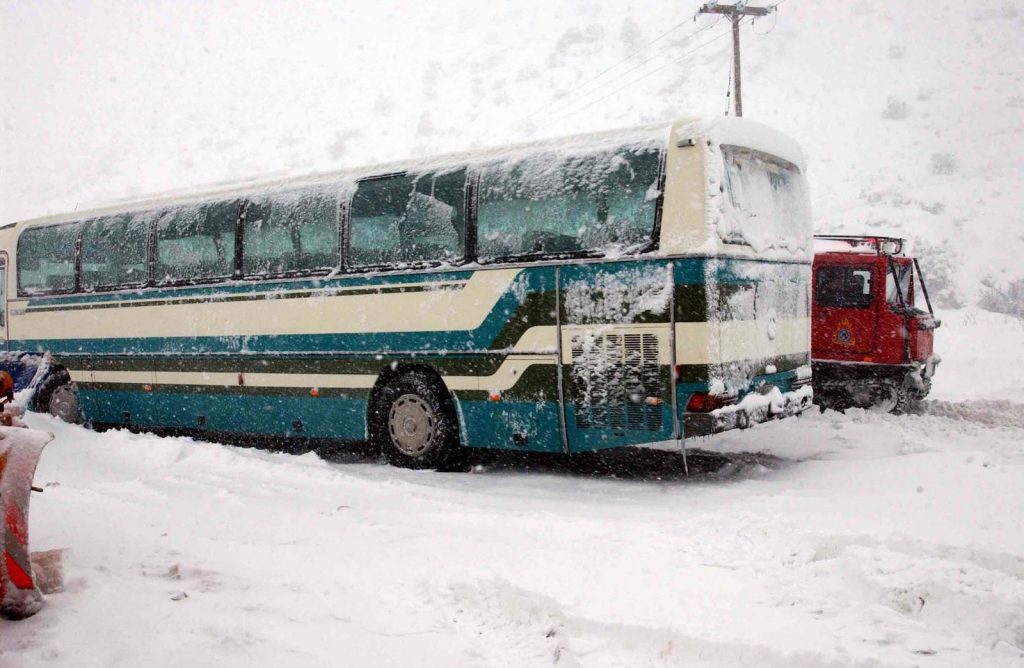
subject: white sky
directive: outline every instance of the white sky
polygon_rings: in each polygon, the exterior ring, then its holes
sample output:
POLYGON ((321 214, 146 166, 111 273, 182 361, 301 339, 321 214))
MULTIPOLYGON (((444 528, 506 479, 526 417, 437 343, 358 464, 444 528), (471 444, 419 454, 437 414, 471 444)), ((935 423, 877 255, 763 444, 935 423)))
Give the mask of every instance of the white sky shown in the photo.
MULTIPOLYGON (((690 20, 700 1, 626 0, 508 0, 483 4, 475 0, 331 2, 20 2, 0 0, 0 223, 85 207, 120 198, 260 175, 309 172, 517 141, 608 128, 724 110, 731 52, 727 21, 690 20), (590 83, 593 78, 660 34, 678 25, 652 48, 590 83)), ((880 0, 785 0, 776 17, 743 28, 744 104, 746 114, 795 136, 808 152, 812 200, 819 229, 847 232, 877 231, 952 244, 969 286, 986 273, 1024 276, 1024 240, 1019 230, 1024 172, 1024 0, 986 4, 908 0, 896 8, 880 0), (941 154, 953 156, 954 174, 934 174, 930 165, 941 154), (883 117, 892 100, 906 110, 903 118, 883 117)))

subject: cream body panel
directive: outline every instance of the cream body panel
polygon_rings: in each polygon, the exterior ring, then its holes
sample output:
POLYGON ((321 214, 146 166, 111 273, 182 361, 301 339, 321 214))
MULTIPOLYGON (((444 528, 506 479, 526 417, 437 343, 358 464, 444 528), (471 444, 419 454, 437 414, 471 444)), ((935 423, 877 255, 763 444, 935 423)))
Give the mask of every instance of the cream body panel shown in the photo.
POLYGON ((241 336, 381 332, 471 330, 479 327, 522 269, 477 270, 462 287, 438 284, 441 288, 424 292, 339 295, 324 294, 301 298, 173 304, 59 311, 26 312, 12 319, 13 338, 99 338, 241 336))
POLYGON ((695 252, 704 244, 707 237, 705 226, 705 168, 704 152, 697 146, 677 146, 671 141, 667 147, 665 189, 662 207, 660 250, 669 256, 695 252))
POLYGON ((798 354, 809 353, 810 319, 806 318, 775 320, 775 336, 772 340, 768 334, 770 323, 766 320, 682 323, 676 323, 676 363, 682 365, 705 365, 798 354))

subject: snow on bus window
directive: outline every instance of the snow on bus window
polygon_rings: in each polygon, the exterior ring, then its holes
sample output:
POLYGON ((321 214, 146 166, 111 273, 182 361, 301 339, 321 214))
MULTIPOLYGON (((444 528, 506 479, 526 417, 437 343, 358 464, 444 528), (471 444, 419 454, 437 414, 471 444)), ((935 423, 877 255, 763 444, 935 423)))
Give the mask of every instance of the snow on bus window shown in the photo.
POLYGON ((747 244, 758 252, 773 248, 785 248, 791 251, 804 249, 811 234, 810 208, 805 179, 795 165, 759 152, 731 146, 723 146, 722 151, 725 167, 725 188, 724 213, 719 223, 719 233, 725 242, 747 244))
POLYGON ((81 288, 85 290, 123 286, 143 285, 148 280, 148 246, 150 226, 153 216, 151 212, 112 216, 91 221, 83 228, 81 254, 81 288))
POLYGON ((455 262, 465 257, 465 169, 452 172, 398 175, 360 181, 352 201, 350 231, 350 263, 355 266, 364 266, 424 262, 455 262))
POLYGON ((634 146, 580 155, 544 153, 515 161, 486 166, 481 172, 478 218, 478 254, 482 260, 527 256, 595 251, 612 256, 651 241, 654 226, 660 164, 660 150, 646 146, 634 146))
POLYGON ((240 201, 229 201, 172 209, 161 213, 157 225, 157 248, 156 281, 163 282, 198 280, 228 277, 234 273, 235 229, 240 201))
POLYGON ((77 235, 82 223, 28 228, 22 234, 18 242, 17 255, 18 282, 21 292, 27 294, 41 294, 49 292, 68 292, 75 288, 75 249, 77 235))
POLYGON ((271 274, 334 268, 338 263, 338 199, 333 193, 309 189, 295 192, 277 193, 251 200, 246 207, 243 229, 243 270, 246 275, 271 274))

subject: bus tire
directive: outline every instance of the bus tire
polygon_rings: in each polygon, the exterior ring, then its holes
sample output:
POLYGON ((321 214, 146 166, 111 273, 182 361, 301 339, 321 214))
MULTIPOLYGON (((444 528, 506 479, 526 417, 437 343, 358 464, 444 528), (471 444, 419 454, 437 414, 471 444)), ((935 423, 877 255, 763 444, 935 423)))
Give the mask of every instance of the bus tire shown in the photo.
POLYGON ((31 409, 37 412, 50 412, 50 408, 51 398, 59 387, 72 385, 70 375, 67 370, 61 367, 57 367, 52 369, 49 373, 38 386, 35 391, 31 400, 31 409))
POLYGON ((371 411, 373 429, 372 438, 390 464, 404 468, 446 470, 457 468, 462 456, 457 418, 452 399, 441 381, 428 372, 415 369, 399 373, 386 381, 371 411))
POLYGON ((50 397, 48 407, 48 412, 52 415, 66 422, 73 424, 79 424, 83 421, 77 395, 76 389, 73 384, 68 383, 60 385, 54 389, 50 397))

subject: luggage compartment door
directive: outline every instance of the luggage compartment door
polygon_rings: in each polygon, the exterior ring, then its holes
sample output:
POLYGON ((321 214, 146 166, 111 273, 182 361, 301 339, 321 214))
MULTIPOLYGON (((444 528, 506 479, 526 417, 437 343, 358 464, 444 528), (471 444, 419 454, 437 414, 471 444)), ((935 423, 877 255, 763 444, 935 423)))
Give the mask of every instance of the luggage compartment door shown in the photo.
POLYGON ((634 262, 569 265, 560 268, 559 289, 559 327, 563 400, 568 449, 575 452, 664 441, 672 438, 671 304, 673 287, 671 265, 666 262, 634 262))

